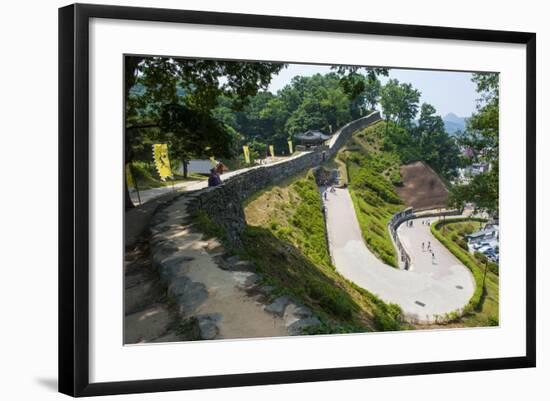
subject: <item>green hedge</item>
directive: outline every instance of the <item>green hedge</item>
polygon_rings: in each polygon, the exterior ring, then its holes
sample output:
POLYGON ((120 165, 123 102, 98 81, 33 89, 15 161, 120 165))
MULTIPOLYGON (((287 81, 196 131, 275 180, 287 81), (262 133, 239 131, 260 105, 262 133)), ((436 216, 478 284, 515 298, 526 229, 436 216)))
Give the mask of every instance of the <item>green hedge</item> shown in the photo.
POLYGON ((449 223, 456 223, 464 221, 485 221, 487 220, 476 218, 459 218, 443 221, 433 222, 430 228, 433 235, 437 239, 456 257, 471 271, 474 277, 476 285, 475 291, 466 307, 464 308, 463 313, 473 312, 479 310, 482 301, 483 291, 483 272, 469 254, 465 254, 465 251, 451 240, 443 236, 439 231, 442 226, 449 223))

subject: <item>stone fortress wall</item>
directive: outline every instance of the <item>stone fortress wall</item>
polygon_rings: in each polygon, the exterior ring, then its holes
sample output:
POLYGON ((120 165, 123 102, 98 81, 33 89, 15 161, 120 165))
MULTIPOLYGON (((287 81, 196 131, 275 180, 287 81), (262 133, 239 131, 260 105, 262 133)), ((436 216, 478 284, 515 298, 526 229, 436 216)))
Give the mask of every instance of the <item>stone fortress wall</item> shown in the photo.
MULTIPOLYGON (((204 251, 211 246, 209 241, 204 241, 202 233, 198 233, 192 228, 197 215, 203 214, 224 231, 226 244, 234 249, 242 246, 241 235, 247 225, 242 205, 243 201, 255 193, 307 169, 318 166, 335 154, 356 130, 366 127, 380 119, 380 113, 376 112, 346 125, 335 134, 328 146, 321 146, 310 152, 305 152, 275 163, 250 168, 231 175, 219 186, 184 192, 156 211, 151 221, 150 230, 151 237, 150 241, 153 266, 158 270, 170 296, 177 306, 177 311, 183 320, 190 322, 190 318, 194 317, 198 326, 200 339, 215 339, 224 329, 224 318, 219 319, 219 313, 204 313, 202 308, 211 293, 209 288, 218 288, 218 283, 213 284, 204 276, 198 276, 194 263, 213 264, 220 266, 218 273, 230 277, 223 283, 229 287, 238 282, 239 288, 251 289, 263 293, 269 286, 258 285, 260 276, 254 272, 253 262, 239 260, 237 256, 221 259, 204 251), (227 265, 232 258, 238 259, 229 269, 220 265, 227 265), (244 283, 239 283, 243 275, 247 275, 244 283)), ((264 305, 263 310, 283 321, 285 328, 289 335, 300 334, 304 328, 318 326, 320 322, 310 309, 287 296, 281 296, 272 300, 269 292, 264 292, 269 304, 264 305)), ((225 244, 217 245, 228 250, 225 244)))
POLYGON ((310 168, 318 166, 331 157, 344 145, 355 131, 365 128, 381 119, 379 111, 375 111, 366 116, 353 121, 344 126, 334 134, 328 145, 317 147, 313 151, 301 153, 291 158, 267 165, 257 166, 225 179, 222 185, 202 189, 185 195, 192 200, 188 204, 188 212, 195 214, 202 212, 226 233, 226 240, 236 246, 240 246, 240 235, 246 226, 244 214, 241 204, 246 199, 255 193, 310 168))

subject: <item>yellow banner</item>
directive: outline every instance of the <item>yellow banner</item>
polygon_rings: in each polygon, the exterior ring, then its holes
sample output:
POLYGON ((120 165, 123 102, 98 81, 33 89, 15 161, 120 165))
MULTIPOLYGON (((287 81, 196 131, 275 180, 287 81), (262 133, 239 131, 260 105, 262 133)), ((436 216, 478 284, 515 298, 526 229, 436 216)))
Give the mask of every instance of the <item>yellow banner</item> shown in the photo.
POLYGON ((161 180, 165 181, 167 177, 172 177, 172 174, 169 159, 168 152, 168 148, 167 144, 153 144, 153 157, 155 164, 157 170, 161 180))
POLYGON ((271 157, 275 157, 274 150, 274 149, 273 145, 269 145, 269 150, 271 157))
POLYGON ((292 141, 289 140, 288 142, 289 150, 290 153, 288 154, 292 155, 293 153, 293 145, 292 141))
POLYGON ((248 164, 250 164, 250 156, 249 147, 246 145, 243 146, 243 151, 245 162, 248 164))
POLYGON ((130 163, 127 163, 126 166, 125 171, 126 175, 127 185, 128 187, 135 188, 135 184, 133 179, 133 175, 132 175, 130 163))

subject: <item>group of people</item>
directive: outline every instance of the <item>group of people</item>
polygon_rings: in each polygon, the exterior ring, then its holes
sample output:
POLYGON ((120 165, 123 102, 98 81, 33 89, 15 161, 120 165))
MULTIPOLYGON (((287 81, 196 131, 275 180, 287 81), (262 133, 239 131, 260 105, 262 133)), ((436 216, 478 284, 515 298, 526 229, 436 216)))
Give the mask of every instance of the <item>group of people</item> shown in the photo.
POLYGON ((334 193, 335 192, 335 188, 334 185, 329 185, 328 182, 325 182, 325 186, 326 188, 324 192, 323 191, 323 196, 324 200, 327 200, 328 198, 328 192, 334 193))
POLYGON ((422 251, 428 251, 431 255, 432 260, 432 264, 435 264, 435 254, 432 248, 431 243, 432 242, 428 241, 426 246, 425 242, 422 242, 421 247, 422 245, 422 251))

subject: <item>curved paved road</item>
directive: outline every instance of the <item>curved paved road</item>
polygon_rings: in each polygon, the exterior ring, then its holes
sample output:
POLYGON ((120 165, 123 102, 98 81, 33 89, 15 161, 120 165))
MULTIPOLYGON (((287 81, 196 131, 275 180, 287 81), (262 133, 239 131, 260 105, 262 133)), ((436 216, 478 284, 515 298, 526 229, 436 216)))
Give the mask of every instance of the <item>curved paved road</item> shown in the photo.
POLYGON ((412 258, 412 268, 408 271, 396 269, 381 262, 366 246, 363 240, 351 198, 347 189, 338 189, 333 193, 329 193, 325 202, 329 245, 333 262, 338 272, 358 285, 377 295, 384 301, 399 304, 408 321, 428 322, 433 320, 435 315, 440 315, 457 310, 467 304, 475 289, 475 284, 470 272, 443 246, 432 236, 427 225, 421 225, 422 219, 415 219, 413 229, 403 225, 398 228, 398 234, 412 258), (433 264, 430 253, 421 251, 421 243, 430 241, 436 257, 433 264))

